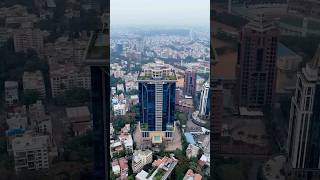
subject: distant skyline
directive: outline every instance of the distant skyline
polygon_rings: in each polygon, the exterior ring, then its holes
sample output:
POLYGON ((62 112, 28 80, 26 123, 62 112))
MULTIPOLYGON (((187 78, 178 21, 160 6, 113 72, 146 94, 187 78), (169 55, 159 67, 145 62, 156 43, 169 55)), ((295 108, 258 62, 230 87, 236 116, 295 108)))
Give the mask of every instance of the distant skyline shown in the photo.
POLYGON ((209 28, 210 22, 210 0, 111 0, 110 5, 110 15, 111 27, 138 26, 164 26, 179 27, 186 26, 190 27, 201 26, 209 28))

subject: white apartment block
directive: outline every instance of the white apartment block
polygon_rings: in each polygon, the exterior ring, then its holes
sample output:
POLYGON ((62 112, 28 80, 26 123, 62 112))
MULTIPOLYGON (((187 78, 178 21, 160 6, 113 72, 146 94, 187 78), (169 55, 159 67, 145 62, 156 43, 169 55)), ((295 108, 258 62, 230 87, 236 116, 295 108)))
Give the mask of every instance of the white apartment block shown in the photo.
POLYGON ((8 126, 8 130, 19 129, 21 129, 26 130, 28 125, 27 116, 22 115, 17 113, 18 114, 15 114, 7 118, 6 121, 8 126))
POLYGON ((42 72, 38 70, 39 71, 33 72, 24 72, 23 77, 23 89, 26 90, 34 90, 38 92, 39 92, 40 97, 43 99, 46 97, 46 92, 43 75, 42 76, 42 72))
POLYGON ((39 29, 25 28, 22 28, 15 30, 13 33, 14 44, 15 52, 27 52, 28 49, 32 49, 34 50, 40 55, 43 49, 44 43, 43 34, 41 30, 39 29))
POLYGON ((87 41, 81 40, 76 40, 70 41, 68 37, 60 37, 54 43, 50 43, 46 44, 45 50, 47 55, 50 57, 49 60, 49 64, 56 63, 68 63, 72 62, 73 64, 80 65, 83 59, 86 47, 87 47, 87 41))
POLYGON ((50 76, 51 84, 52 96, 55 97, 60 94, 64 93, 66 90, 70 90, 74 88, 79 88, 90 89, 91 80, 90 79, 90 73, 89 69, 77 67, 73 65, 69 64, 66 64, 62 65, 62 64, 50 70, 50 76))
POLYGON ((113 109, 114 113, 115 116, 124 115, 126 114, 127 109, 126 104, 122 104, 118 103, 118 104, 113 105, 113 109))
POLYGON ((152 151, 150 150, 144 150, 146 151, 139 150, 135 150, 133 154, 132 167, 133 172, 136 173, 141 171, 144 165, 145 166, 147 164, 152 163, 153 158, 152 157, 152 151))
POLYGON ((5 101, 7 106, 11 106, 17 104, 19 100, 18 89, 18 82, 14 81, 5 81, 5 101))
POLYGON ((45 136, 29 136, 17 137, 12 140, 12 147, 16 172, 18 172, 24 169, 31 170, 49 169, 49 149, 48 136, 43 135, 45 136))
POLYGON ((189 159, 193 157, 197 157, 197 156, 199 152, 199 150, 200 148, 192 144, 189 144, 186 150, 186 155, 189 159))

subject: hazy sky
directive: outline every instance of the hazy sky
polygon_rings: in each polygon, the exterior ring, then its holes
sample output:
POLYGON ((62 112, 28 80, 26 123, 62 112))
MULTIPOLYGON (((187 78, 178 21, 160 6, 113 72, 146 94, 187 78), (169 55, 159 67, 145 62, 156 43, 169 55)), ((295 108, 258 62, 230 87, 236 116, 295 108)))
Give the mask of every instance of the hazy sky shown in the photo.
POLYGON ((140 26, 147 25, 154 26, 152 25, 175 26, 209 26, 210 22, 209 20, 210 16, 210 0, 110 0, 110 9, 111 11, 110 16, 111 26, 128 26, 135 25, 140 26))

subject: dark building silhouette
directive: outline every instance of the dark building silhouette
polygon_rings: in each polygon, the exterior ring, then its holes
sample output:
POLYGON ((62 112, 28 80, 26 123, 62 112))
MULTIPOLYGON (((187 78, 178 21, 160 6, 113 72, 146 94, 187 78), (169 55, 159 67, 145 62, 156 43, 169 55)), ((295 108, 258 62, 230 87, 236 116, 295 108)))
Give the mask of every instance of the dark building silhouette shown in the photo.
POLYGON ((110 91, 109 62, 109 28, 108 24, 109 14, 105 14, 102 18, 103 22, 103 29, 92 33, 86 52, 85 57, 85 63, 90 66, 91 80, 91 98, 92 108, 93 130, 94 161, 93 179, 98 180, 103 180, 108 179, 109 175, 109 171, 108 167, 110 160, 109 154, 110 154, 108 150, 110 142, 109 127, 110 119, 109 121, 110 114, 109 116, 110 102, 109 97, 110 91))
POLYGON ((211 122, 210 124, 212 132, 213 140, 213 151, 216 152, 220 152, 220 147, 219 140, 221 135, 222 125, 223 112, 224 108, 223 103, 223 89, 222 85, 218 82, 213 82, 212 85, 213 86, 212 100, 211 112, 210 116, 211 118, 211 122))
POLYGON ((242 29, 240 36, 240 40, 238 52, 237 76, 238 78, 237 87, 237 95, 238 97, 237 102, 240 107, 245 107, 249 109, 260 109, 263 107, 273 105, 274 100, 276 81, 276 63, 278 39, 278 30, 272 23, 265 20, 264 15, 258 15, 242 29))
POLYGON ((196 93, 196 76, 197 76, 195 71, 191 69, 187 69, 185 72, 184 83, 184 93, 185 95, 194 97, 195 93, 196 93))

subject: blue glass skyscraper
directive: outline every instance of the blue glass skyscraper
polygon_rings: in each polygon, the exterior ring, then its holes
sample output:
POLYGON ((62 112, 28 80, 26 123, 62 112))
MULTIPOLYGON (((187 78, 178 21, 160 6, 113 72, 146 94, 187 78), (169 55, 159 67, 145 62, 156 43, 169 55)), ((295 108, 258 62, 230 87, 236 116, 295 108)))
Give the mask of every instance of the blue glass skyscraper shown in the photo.
POLYGON ((172 131, 174 131, 175 113, 175 99, 176 81, 176 77, 174 69, 171 65, 163 63, 162 61, 157 61, 154 63, 150 63, 143 66, 138 78, 139 90, 140 114, 140 127, 142 134, 143 138, 152 138, 153 141, 160 141, 164 138, 168 138, 172 137, 172 131), (149 134, 152 133, 153 135, 149 134))

